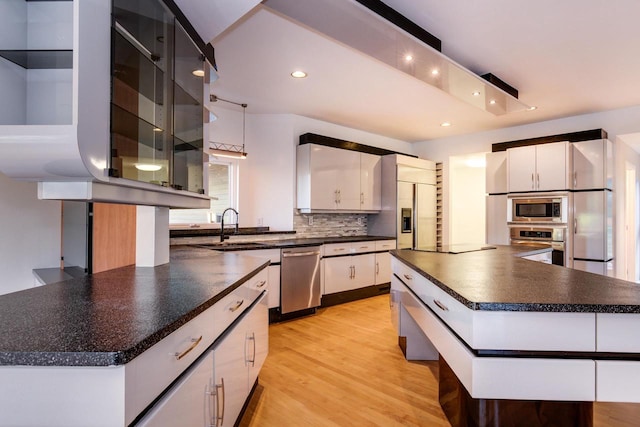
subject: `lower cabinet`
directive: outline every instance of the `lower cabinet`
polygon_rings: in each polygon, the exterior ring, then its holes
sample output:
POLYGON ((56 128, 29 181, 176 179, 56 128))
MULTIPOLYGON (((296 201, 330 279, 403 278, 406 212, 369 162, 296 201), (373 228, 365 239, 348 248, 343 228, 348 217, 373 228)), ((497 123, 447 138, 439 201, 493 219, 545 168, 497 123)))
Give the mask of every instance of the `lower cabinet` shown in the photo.
POLYGON ((390 282, 392 274, 391 265, 391 256, 389 252, 379 252, 375 254, 375 285, 378 285, 390 282))
POLYGON ((268 351, 268 319, 267 296, 263 293, 252 308, 240 317, 236 324, 229 329, 216 344, 196 361, 176 384, 164 395, 138 424, 142 426, 209 426, 222 427, 234 425, 264 362, 268 351))
POLYGON ((324 259, 324 268, 325 294, 329 294, 356 289, 374 284, 375 266, 375 254, 365 254, 361 255, 327 258, 324 259))

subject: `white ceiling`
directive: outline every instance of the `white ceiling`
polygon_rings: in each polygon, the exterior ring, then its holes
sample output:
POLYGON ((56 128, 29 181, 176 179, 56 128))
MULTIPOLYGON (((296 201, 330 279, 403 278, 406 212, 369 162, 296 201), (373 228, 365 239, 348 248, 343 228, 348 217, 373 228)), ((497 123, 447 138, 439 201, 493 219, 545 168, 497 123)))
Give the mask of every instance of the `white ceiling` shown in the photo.
POLYGON ((518 89, 523 103, 537 106, 538 110, 496 116, 457 100, 449 95, 379 61, 334 41, 262 6, 258 7, 213 41, 220 78, 213 86, 214 93, 220 97, 248 104, 247 113, 294 113, 407 141, 419 141, 522 124, 640 104, 640 25, 636 24, 640 13, 640 0, 540 0, 533 2, 506 0, 383 0, 388 4, 442 40, 442 53, 479 75, 491 72, 518 89), (310 73, 306 79, 293 80, 288 73, 298 68, 310 73), (446 128, 439 126, 442 121, 451 121, 453 126, 446 128))

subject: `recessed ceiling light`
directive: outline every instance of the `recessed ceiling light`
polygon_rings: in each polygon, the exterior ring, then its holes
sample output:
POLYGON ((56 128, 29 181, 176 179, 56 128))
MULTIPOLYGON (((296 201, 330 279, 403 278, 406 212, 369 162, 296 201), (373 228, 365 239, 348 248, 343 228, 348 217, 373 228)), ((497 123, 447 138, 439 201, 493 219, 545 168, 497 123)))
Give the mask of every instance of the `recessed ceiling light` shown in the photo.
POLYGON ((480 94, 480 91, 475 91, 471 93, 473 94, 471 95, 478 97, 476 96, 480 96, 481 92, 480 94))
POLYGON ((536 110, 537 108, 537 106, 531 106, 526 110, 531 111, 536 110))
POLYGON ((431 74, 435 76, 439 74, 439 70, 437 69, 433 69, 431 72, 431 74))
POLYGON ((413 60, 413 56, 409 54, 408 53, 405 57, 406 62, 407 61, 411 61, 413 60))
POLYGON ((452 125, 451 122, 445 121, 440 124, 441 127, 450 127, 452 125))
POLYGON ((291 76, 295 78, 303 78, 307 77, 307 73, 303 71, 299 70, 298 70, 291 72, 291 76))
POLYGON ((489 103, 492 105, 496 104, 496 100, 492 99, 489 103))
POLYGON ((204 70, 198 69, 192 71, 192 74, 197 77, 204 77, 205 73, 204 70))

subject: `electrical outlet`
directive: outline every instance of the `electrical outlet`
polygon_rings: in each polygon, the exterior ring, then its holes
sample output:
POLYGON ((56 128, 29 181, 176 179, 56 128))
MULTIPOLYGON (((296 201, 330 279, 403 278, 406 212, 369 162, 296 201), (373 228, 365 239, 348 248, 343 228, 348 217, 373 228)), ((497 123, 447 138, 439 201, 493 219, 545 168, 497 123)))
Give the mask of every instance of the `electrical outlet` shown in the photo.
POLYGON ((308 225, 311 226, 312 226, 314 222, 313 220, 313 216, 309 215, 311 216, 308 216, 308 225))
POLYGON ((260 216, 257 220, 257 226, 263 226, 263 218, 261 217, 260 216))

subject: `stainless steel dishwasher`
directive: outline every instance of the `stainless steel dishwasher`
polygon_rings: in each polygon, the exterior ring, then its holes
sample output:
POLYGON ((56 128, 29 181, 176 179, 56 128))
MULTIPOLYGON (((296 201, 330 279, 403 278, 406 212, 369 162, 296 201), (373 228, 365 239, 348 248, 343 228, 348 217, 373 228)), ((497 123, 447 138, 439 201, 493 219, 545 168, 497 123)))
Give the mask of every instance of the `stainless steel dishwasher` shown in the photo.
POLYGON ((303 247, 282 249, 281 258, 281 313, 284 314, 317 307, 320 305, 321 297, 320 270, 320 261, 321 255, 320 246, 314 246, 312 247, 303 247))

